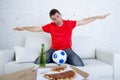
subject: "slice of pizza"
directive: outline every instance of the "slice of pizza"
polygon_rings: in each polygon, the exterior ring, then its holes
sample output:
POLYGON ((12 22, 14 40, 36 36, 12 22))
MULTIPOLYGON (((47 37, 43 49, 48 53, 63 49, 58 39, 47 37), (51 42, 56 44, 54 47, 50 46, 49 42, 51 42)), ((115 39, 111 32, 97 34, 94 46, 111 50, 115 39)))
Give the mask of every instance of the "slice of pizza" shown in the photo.
POLYGON ((65 70, 66 66, 61 66, 63 67, 57 67, 52 69, 52 71, 59 72, 63 70, 65 70))
POLYGON ((44 77, 50 80, 73 80, 75 78, 76 74, 76 72, 72 70, 70 70, 63 72, 59 73, 49 74, 45 74, 44 77))

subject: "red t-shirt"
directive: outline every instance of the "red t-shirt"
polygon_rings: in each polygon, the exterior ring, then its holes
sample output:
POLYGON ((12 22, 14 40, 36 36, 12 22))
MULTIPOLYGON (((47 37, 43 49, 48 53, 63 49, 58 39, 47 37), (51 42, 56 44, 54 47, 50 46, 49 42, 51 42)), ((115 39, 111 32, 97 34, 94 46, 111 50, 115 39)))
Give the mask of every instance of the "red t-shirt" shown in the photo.
POLYGON ((72 42, 71 35, 72 37, 72 31, 73 29, 76 25, 76 21, 70 20, 63 20, 63 25, 61 26, 59 26, 52 22, 49 24, 42 26, 43 31, 51 34, 52 42, 52 44, 51 48, 58 50, 60 49, 64 50, 63 49, 71 48, 72 42))

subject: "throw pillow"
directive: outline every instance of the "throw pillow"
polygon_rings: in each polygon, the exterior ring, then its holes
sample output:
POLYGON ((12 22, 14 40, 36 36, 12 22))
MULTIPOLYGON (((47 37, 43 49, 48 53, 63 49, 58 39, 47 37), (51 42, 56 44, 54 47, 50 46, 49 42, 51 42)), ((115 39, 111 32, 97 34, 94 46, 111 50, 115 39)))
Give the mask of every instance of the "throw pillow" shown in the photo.
POLYGON ((36 50, 36 49, 28 47, 24 47, 16 46, 14 48, 15 52, 15 56, 16 62, 34 62, 39 55, 39 51, 36 50))

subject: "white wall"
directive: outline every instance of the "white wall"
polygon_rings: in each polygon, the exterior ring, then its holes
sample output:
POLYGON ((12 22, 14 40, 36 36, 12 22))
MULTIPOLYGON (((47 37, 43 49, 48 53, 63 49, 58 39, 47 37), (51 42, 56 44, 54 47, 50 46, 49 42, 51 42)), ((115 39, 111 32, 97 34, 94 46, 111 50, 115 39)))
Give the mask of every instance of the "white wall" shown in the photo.
POLYGON ((81 19, 92 16, 104 14, 109 13, 111 13, 112 14, 105 19, 103 20, 98 20, 89 24, 85 25, 81 27, 75 28, 73 32, 73 35, 88 35, 93 36, 93 37, 95 40, 96 47, 99 48, 107 49, 115 51, 120 52, 120 36, 119 38, 120 30, 120 15, 119 17, 120 11, 120 1, 118 0, 0 0, 0 49, 3 49, 10 48, 16 45, 20 45, 24 43, 26 31, 20 32, 15 31, 12 29, 16 26, 23 26, 40 25, 40 26, 50 22, 49 15, 48 16, 50 9, 55 8, 59 9, 61 12, 64 19, 81 19))

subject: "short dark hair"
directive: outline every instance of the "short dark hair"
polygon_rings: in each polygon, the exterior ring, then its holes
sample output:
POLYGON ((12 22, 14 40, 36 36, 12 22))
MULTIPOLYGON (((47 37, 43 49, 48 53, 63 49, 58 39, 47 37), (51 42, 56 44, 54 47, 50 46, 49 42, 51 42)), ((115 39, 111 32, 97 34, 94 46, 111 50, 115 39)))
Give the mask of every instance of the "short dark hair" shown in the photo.
POLYGON ((62 14, 56 9, 52 9, 51 11, 50 9, 49 16, 52 17, 50 16, 55 15, 55 13, 57 13, 62 14))

